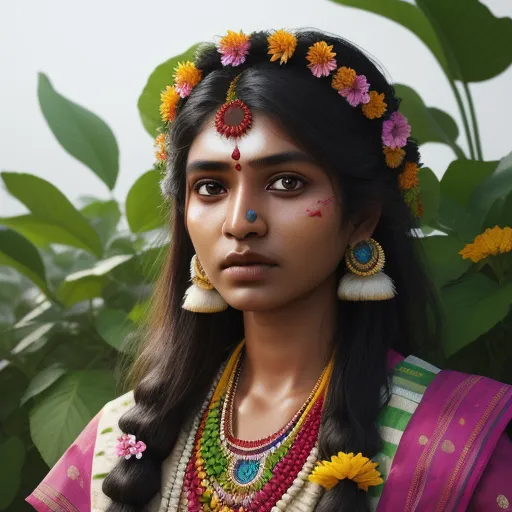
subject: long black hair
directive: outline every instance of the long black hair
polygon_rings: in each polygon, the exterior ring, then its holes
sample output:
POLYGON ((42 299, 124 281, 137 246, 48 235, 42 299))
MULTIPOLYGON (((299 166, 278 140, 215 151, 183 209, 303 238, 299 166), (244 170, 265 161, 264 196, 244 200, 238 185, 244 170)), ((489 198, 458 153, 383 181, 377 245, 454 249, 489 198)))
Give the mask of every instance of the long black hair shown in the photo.
MULTIPOLYGON (((359 452, 370 458, 380 451, 381 440, 375 423, 383 402, 382 389, 388 390, 387 354, 390 347, 403 354, 435 352, 438 315, 434 292, 424 271, 415 233, 416 221, 405 203, 398 186, 398 175, 404 166, 393 170, 386 166, 381 143, 382 122, 398 109, 399 101, 393 89, 375 63, 354 45, 336 36, 312 30, 297 31, 298 44, 294 55, 285 66, 269 62, 266 32, 252 34, 249 57, 240 67, 223 66, 214 46, 202 47, 195 64, 203 73, 203 79, 186 100, 180 100, 177 116, 168 135, 169 158, 162 188, 170 203, 171 242, 168 255, 154 291, 152 311, 144 340, 139 349, 128 380, 133 389, 136 405, 119 420, 120 429, 144 440, 149 448, 140 460, 120 460, 103 482, 103 492, 113 500, 107 511, 139 511, 160 491, 163 461, 169 456, 183 423, 201 404, 220 366, 243 336, 242 313, 230 307, 225 312, 213 314, 195 314, 181 308, 183 296, 189 284, 189 265, 194 249, 185 228, 185 165, 189 149, 203 122, 224 103, 229 83, 238 75, 237 96, 250 107, 275 117, 294 141, 315 158, 340 186, 343 219, 349 219, 375 204, 382 206, 381 216, 373 236, 382 246, 386 255, 385 271, 395 282, 397 294, 392 300, 357 302, 339 301, 336 330, 334 335, 335 357, 334 370, 325 405, 319 440, 320 458, 327 459, 338 451, 359 452), (338 65, 350 67, 367 77, 373 89, 385 94, 387 111, 383 119, 367 119, 358 108, 351 107, 331 86, 329 78, 315 78, 307 67, 306 53, 310 45, 322 40, 334 45, 338 65)), ((352 481, 344 480, 322 496, 316 511, 367 511, 367 495, 352 481)), ((406 160, 419 163, 418 146, 410 138, 406 147, 406 160)), ((340 261, 338 277, 342 275, 345 266, 340 261)))

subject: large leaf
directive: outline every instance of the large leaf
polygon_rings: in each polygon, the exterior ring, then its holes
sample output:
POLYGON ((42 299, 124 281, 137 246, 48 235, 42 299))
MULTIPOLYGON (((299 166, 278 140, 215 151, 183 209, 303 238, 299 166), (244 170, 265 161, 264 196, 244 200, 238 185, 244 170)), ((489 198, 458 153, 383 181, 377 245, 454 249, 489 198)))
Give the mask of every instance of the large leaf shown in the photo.
POLYGON ((70 373, 59 380, 42 395, 36 399, 36 403, 29 413, 31 438, 46 462, 51 468, 76 438, 91 419, 103 406, 107 402, 113 399, 115 395, 115 380, 111 371, 85 371, 70 373))
POLYGON ((21 400, 20 407, 30 399, 41 393, 53 384, 67 372, 66 368, 60 363, 56 362, 43 370, 37 373, 30 383, 21 400))
MULTIPOLYGON (((87 220, 57 188, 47 181, 33 175, 24 173, 2 172, 1 174, 6 187, 9 192, 26 206, 35 217, 45 223, 56 227, 56 231, 46 230, 49 236, 53 233, 56 238, 55 242, 62 243, 64 230, 69 245, 88 250, 100 257, 102 249, 100 238, 87 220)), ((29 221, 34 218, 30 217, 29 221)))
POLYGON ((444 337, 443 346, 446 355, 451 356, 492 328, 508 314, 512 300, 512 282, 501 286, 481 273, 474 273, 466 276, 463 280, 444 289, 442 293, 442 300, 446 316, 447 323, 444 337))
POLYGON ((105 341, 111 346, 120 351, 124 350, 130 334, 134 331, 135 327, 133 323, 125 311, 118 309, 114 309, 104 308, 95 320, 96 329, 105 341))
POLYGON ((480 230, 480 223, 470 213, 466 208, 447 196, 441 195, 439 204, 437 224, 434 226, 442 231, 447 232, 455 236, 462 242, 467 243, 473 240, 480 230))
POLYGON ((418 175, 420 183, 420 190, 424 211, 420 220, 423 227, 424 226, 435 225, 437 220, 440 195, 440 183, 436 176, 430 168, 422 167, 419 171, 418 175))
POLYGON ((0 510, 4 510, 10 505, 17 493, 21 483, 21 476, 22 470, 25 460, 25 447, 22 441, 18 438, 13 436, 6 439, 0 443, 0 452, 4 461, 0 466, 0 480, 1 484, 0 501, 0 510))
POLYGON ((425 105, 421 97, 410 87, 400 84, 395 84, 396 94, 403 100, 400 106, 400 110, 408 119, 412 127, 412 136, 421 144, 429 142, 435 142, 444 143, 450 146, 459 157, 463 157, 464 155, 461 149, 457 146, 456 141, 459 134, 457 125, 450 115, 436 108, 430 108, 425 105))
POLYGON ((157 227, 162 226, 165 222, 165 204, 162 197, 160 187, 160 172, 156 170, 150 170, 139 177, 129 191, 126 200, 126 215, 131 231, 135 233, 139 232, 148 231, 157 227))
POLYGON ((111 130, 103 120, 91 112, 73 102, 56 92, 46 75, 39 73, 38 94, 40 105, 44 116, 50 128, 59 142, 66 151, 90 168, 110 189, 114 188, 118 174, 119 164, 119 152, 116 140, 111 130))
POLYGON ((158 133, 158 129, 162 123, 159 111, 160 101, 160 94, 168 85, 172 85, 173 81, 174 69, 179 62, 193 59, 195 51, 199 45, 196 44, 183 53, 171 58, 158 66, 151 74, 138 100, 138 107, 142 122, 147 131, 152 137, 156 137, 158 133))
POLYGON ((44 266, 40 255, 36 248, 27 240, 19 234, 5 227, 0 226, 0 265, 7 265, 15 269, 27 277, 33 282, 46 294, 50 294, 47 284, 46 279, 44 266))
POLYGON ((104 201, 96 200, 91 202, 86 206, 81 209, 81 213, 88 218, 101 239, 103 245, 104 247, 109 239, 114 235, 121 216, 118 204, 115 200, 104 201))

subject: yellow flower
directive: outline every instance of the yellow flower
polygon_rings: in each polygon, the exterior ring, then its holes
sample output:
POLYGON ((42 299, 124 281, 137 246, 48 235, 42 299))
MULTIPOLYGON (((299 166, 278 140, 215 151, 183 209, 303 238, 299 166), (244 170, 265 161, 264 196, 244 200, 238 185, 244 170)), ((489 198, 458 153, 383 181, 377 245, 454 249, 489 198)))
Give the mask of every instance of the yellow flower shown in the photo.
POLYGON ((404 169, 400 174, 398 179, 399 183, 399 188, 402 190, 406 190, 414 188, 419 185, 418 171, 418 167, 416 163, 412 162, 407 162, 404 169))
POLYGON ((314 76, 319 77, 324 76, 328 76, 330 72, 336 68, 335 52, 332 53, 333 45, 329 45, 324 41, 319 41, 309 47, 306 58, 309 62, 308 66, 311 70, 314 76))
POLYGON ((272 56, 270 60, 272 63, 280 58, 280 64, 287 63, 287 59, 291 58, 296 48, 297 43, 297 39, 295 35, 284 30, 277 30, 267 38, 269 49, 267 53, 272 56))
POLYGON ((155 148, 155 155, 158 161, 164 161, 167 159, 167 155, 165 147, 165 134, 161 134, 156 137, 154 146, 155 148))
POLYGON ((363 104, 362 109, 364 115, 369 119, 373 119, 382 117, 386 110, 387 105, 384 99, 384 93, 379 94, 375 91, 370 91, 369 95, 370 99, 369 103, 363 104))
POLYGON ((346 88, 352 87, 357 75, 354 69, 348 67, 342 66, 337 71, 333 77, 332 82, 332 87, 336 90, 340 91, 346 88))
POLYGON ((161 101, 160 110, 162 121, 169 122, 174 120, 176 116, 176 107, 178 102, 180 98, 179 94, 174 87, 167 86, 165 91, 162 91, 161 96, 160 95, 161 101))
POLYGON ((339 451, 338 455, 332 456, 330 461, 323 461, 319 462, 309 477, 309 481, 319 484, 328 490, 332 489, 339 481, 347 478, 355 481, 360 489, 367 491, 369 486, 376 486, 382 484, 383 480, 379 471, 375 469, 378 465, 360 453, 356 455, 352 453, 347 454, 339 451))
POLYGON ((472 243, 466 245, 459 253, 465 259, 469 258, 475 263, 491 255, 494 256, 512 251, 512 228, 508 227, 503 228, 503 229, 496 225, 495 227, 486 229, 484 233, 478 235, 472 243))
POLYGON ((187 61, 182 63, 178 63, 178 65, 175 69, 174 79, 176 91, 179 93, 182 98, 187 97, 190 93, 193 87, 195 87, 200 81, 202 77, 202 71, 197 68, 196 67, 193 62, 187 61))
POLYGON ((391 148, 384 145, 383 149, 387 166, 391 168, 396 168, 400 166, 405 156, 405 151, 401 148, 391 148))

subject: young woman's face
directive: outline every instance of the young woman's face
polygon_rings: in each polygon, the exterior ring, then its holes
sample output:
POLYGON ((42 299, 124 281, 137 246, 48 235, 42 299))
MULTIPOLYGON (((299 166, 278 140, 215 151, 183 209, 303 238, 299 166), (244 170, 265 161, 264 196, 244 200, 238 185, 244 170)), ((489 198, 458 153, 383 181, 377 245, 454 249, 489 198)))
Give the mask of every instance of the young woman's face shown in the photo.
POLYGON ((209 279, 229 305, 237 309, 254 311, 276 308, 306 296, 328 280, 332 282, 333 299, 335 292, 334 272, 343 256, 349 240, 342 227, 339 201, 327 174, 302 150, 298 147, 272 118, 253 111, 253 127, 238 142, 241 157, 237 163, 231 156, 236 145, 233 140, 221 137, 216 131, 212 117, 194 140, 188 155, 186 179, 187 194, 186 205, 186 220, 187 228, 198 257, 209 279), (237 260, 237 255, 253 252, 252 258, 237 260), (256 220, 252 221, 250 210, 256 213, 256 220), (240 172, 234 167, 238 163, 242 166, 240 172))

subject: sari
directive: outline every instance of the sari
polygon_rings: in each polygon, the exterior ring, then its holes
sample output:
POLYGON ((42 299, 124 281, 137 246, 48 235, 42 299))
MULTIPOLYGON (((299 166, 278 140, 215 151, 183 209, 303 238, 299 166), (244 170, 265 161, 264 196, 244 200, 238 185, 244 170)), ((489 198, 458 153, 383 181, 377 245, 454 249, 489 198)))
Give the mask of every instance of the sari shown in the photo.
MULTIPOLYGON (((368 490, 370 508, 379 512, 430 512, 493 511, 512 510, 512 444, 504 431, 512 417, 512 387, 485 377, 439 369, 413 356, 404 358, 392 350, 387 358, 391 372, 390 401, 382 407, 377 424, 382 440, 382 450, 372 459, 378 462, 384 483, 368 490)), ((119 418, 135 404, 131 391, 105 405, 26 500, 39 512, 99 512, 106 509, 110 500, 101 491, 102 481, 116 463, 114 452, 115 440, 121 433, 117 425, 119 418)), ((172 483, 192 422, 188 421, 184 426, 173 450, 163 464, 161 490, 145 508, 149 512, 167 512, 170 502, 181 494, 172 483)), ((315 506, 291 502, 285 511, 314 510, 315 506)), ((319 498, 324 489, 308 481, 304 488, 319 498)))

